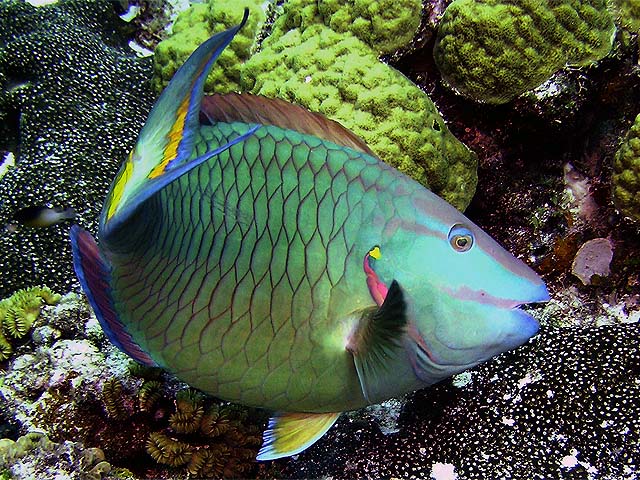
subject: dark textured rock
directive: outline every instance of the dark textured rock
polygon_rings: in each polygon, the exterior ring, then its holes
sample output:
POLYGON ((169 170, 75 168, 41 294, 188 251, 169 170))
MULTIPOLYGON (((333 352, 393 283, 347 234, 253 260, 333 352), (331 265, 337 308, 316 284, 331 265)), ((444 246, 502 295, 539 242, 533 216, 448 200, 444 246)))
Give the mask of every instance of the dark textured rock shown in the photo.
MULTIPOLYGON (((70 0, 39 8, 13 0, 0 2, 0 149, 16 153, 16 166, 0 179, 0 225, 7 225, 17 210, 32 205, 72 206, 79 213, 78 223, 95 232, 97 220, 106 191, 122 160, 132 146, 154 98, 147 85, 151 72, 150 60, 140 60, 126 44, 128 26, 115 14, 113 1, 105 0, 70 0)), ((16 232, 3 229, 0 233, 0 297, 25 286, 44 283, 59 291, 66 291, 74 280, 67 232, 70 224, 62 223, 46 229, 18 228, 16 232)))
POLYGON ((262 472, 266 477, 274 472, 285 478, 315 478, 328 475, 334 478, 445 478, 472 479, 523 478, 531 479, 582 478, 614 479, 637 478, 640 459, 640 341, 640 324, 587 328, 546 329, 530 343, 514 352, 505 354, 474 370, 470 384, 458 388, 447 382, 414 394, 401 416, 399 434, 384 436, 371 424, 350 421, 344 418, 320 441, 297 459, 276 462, 262 472), (457 477, 435 475, 453 470, 457 477))

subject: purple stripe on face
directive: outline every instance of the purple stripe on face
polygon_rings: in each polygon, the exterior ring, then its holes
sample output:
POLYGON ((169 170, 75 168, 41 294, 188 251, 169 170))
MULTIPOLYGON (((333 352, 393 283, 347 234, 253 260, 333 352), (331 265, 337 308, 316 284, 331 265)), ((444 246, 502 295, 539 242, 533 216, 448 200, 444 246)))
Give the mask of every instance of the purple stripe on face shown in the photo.
POLYGON ((452 288, 444 286, 438 288, 447 295, 453 298, 465 301, 472 301, 480 304, 492 306, 505 309, 512 309, 518 307, 524 303, 532 303, 546 301, 550 298, 545 286, 539 279, 536 285, 532 285, 533 288, 527 289, 526 293, 526 297, 516 299, 512 298, 503 298, 492 295, 483 290, 474 290, 468 286, 464 286, 456 288, 452 288))

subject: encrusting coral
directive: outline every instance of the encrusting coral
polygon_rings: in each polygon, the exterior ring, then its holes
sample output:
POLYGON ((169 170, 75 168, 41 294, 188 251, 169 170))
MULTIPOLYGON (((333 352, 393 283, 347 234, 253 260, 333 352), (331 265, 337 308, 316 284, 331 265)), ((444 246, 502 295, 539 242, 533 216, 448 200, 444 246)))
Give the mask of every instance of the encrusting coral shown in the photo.
POLYGON ((440 24, 434 51, 436 63, 446 82, 456 90, 475 100, 496 104, 508 102, 517 96, 545 82, 555 72, 567 65, 581 66, 590 64, 604 57, 611 49, 616 29, 606 0, 591 0, 587 1, 569 0, 556 1, 542 0, 456 0, 447 7, 440 24))
POLYGON ((19 290, 9 297, 0 301, 0 361, 5 360, 11 355, 13 348, 9 339, 21 339, 28 333, 33 324, 40 314, 43 304, 52 305, 57 304, 62 297, 58 294, 53 293, 48 287, 31 287, 31 288, 19 290))

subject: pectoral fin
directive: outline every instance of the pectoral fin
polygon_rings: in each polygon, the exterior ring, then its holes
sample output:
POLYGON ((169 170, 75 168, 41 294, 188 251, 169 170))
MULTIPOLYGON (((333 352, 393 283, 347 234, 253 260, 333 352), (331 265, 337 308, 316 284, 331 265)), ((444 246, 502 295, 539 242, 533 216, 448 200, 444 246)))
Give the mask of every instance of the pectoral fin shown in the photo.
POLYGON ((389 375, 389 367, 393 359, 403 352, 401 339, 405 332, 407 323, 406 312, 406 306, 401 288, 395 279, 391 284, 381 306, 364 310, 355 331, 351 335, 347 344, 347 349, 353 354, 354 362, 364 397, 371 403, 377 403, 385 396, 380 394, 382 388, 386 384, 384 377, 389 375))
POLYGON ((323 436, 339 417, 340 413, 280 413, 273 416, 269 421, 269 425, 263 436, 263 443, 256 460, 271 460, 296 454, 306 449, 323 436))

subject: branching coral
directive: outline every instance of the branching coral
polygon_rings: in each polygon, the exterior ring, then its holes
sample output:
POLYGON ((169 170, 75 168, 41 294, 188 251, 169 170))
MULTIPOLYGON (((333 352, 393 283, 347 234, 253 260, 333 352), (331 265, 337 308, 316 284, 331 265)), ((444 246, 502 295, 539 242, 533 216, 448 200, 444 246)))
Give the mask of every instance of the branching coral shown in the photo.
POLYGON ((7 337, 15 339, 21 339, 26 335, 39 315, 43 304, 54 305, 60 301, 61 296, 52 292, 48 287, 33 287, 26 289, 20 290, 16 292, 10 297, 0 301, 0 361, 8 358, 12 352, 13 348, 7 337))

